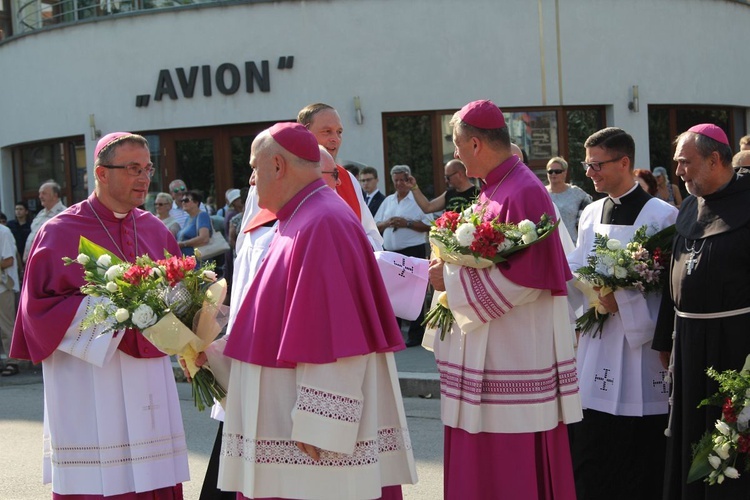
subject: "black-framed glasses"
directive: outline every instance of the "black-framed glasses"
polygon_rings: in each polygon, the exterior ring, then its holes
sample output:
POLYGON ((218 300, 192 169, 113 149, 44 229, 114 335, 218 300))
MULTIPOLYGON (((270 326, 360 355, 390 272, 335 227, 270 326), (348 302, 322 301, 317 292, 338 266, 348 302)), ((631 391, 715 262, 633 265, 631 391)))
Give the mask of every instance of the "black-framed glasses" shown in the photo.
POLYGON ((165 202, 155 202, 154 205, 157 206, 162 206, 169 205, 169 203, 165 202))
POLYGON ((322 171, 323 174, 330 174, 336 182, 337 181, 339 180, 339 173, 337 169, 335 169, 331 171, 322 171))
POLYGON ((581 165, 586 169, 590 168, 596 172, 601 171, 602 165, 609 163, 616 162, 623 158, 622 155, 621 157, 615 158, 609 160, 592 162, 581 162, 581 165))
POLYGON ((146 176, 150 179, 154 174, 154 170, 153 165, 150 164, 144 167, 134 164, 124 165, 110 165, 100 164, 99 166, 111 169, 124 169, 128 175, 135 177, 139 176, 145 172, 146 176))
POLYGON ((360 182, 362 183, 369 182, 375 180, 375 177, 369 177, 367 178, 360 178, 360 182))
POLYGON ((180 200, 182 204, 186 203, 191 202, 193 201, 189 198, 183 198, 180 200))
POLYGON ((558 175, 563 173, 565 171, 561 169, 551 169, 546 171, 549 174, 554 174, 558 175))
POLYGON ((448 175, 445 175, 444 177, 446 181, 450 181, 451 177, 457 174, 459 172, 454 172, 448 175))

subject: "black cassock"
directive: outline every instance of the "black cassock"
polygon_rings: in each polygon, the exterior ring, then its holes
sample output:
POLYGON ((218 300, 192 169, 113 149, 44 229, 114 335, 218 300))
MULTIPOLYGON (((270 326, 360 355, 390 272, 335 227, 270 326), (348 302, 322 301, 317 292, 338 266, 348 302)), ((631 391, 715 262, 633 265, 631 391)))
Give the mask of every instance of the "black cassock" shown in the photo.
MULTIPOLYGON (((742 169, 721 191, 701 198, 690 196, 683 203, 676 223, 677 235, 674 241, 671 268, 671 294, 664 293, 653 346, 655 350, 668 351, 673 347, 671 337, 674 325, 674 306, 681 312, 698 313, 722 312, 750 307, 750 171, 742 169)), ((720 485, 710 486, 700 480, 687 485, 686 480, 691 463, 692 444, 697 442, 707 430, 713 430, 722 409, 712 406, 696 408, 700 401, 716 392, 719 387, 704 373, 708 366, 718 370, 741 369, 750 350, 750 313, 738 316, 713 320, 677 318, 676 327, 674 394, 671 423, 672 437, 668 438, 664 499, 750 499, 750 473, 740 469, 740 479, 727 479, 720 485)))

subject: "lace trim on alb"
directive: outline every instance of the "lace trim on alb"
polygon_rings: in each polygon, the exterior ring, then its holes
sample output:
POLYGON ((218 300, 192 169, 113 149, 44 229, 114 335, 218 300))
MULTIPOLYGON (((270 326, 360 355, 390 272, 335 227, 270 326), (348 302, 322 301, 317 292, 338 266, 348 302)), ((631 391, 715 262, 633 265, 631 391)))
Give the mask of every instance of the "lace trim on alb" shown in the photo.
POLYGON ((297 401, 295 406, 296 410, 312 413, 323 417, 346 422, 353 423, 359 422, 363 407, 363 401, 299 385, 297 388, 297 401))
POLYGON ((261 440, 247 439, 239 434, 223 433, 221 455, 230 458, 242 458, 248 462, 271 465, 279 464, 288 465, 306 465, 324 467, 352 467, 368 465, 378 463, 380 454, 391 453, 411 449, 411 444, 407 429, 389 428, 379 430, 377 439, 356 442, 354 453, 350 455, 320 450, 320 460, 316 462, 297 448, 295 440, 261 440))

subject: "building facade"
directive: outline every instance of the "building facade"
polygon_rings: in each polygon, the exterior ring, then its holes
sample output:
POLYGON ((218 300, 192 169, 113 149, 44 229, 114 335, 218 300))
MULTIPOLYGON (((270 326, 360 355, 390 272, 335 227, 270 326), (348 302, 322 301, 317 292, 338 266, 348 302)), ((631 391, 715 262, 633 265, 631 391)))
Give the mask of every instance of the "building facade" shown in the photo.
POLYGON ((492 98, 506 113, 514 141, 527 151, 532 168, 543 169, 548 157, 560 155, 569 159, 571 181, 586 185, 579 162, 584 156, 582 143, 589 134, 605 126, 620 126, 636 139, 636 167, 672 166, 672 138, 696 123, 710 120, 726 129, 734 148, 748 129, 750 98, 746 83, 750 72, 742 36, 750 25, 750 5, 744 1, 720 0, 567 0, 348 0, 206 1, 202 3, 168 0, 0 0, 0 165, 0 207, 10 214, 15 200, 26 199, 38 210, 37 189, 48 178, 61 184, 67 206, 86 197, 93 187, 93 150, 99 136, 124 129, 148 137, 157 171, 150 189, 163 192, 171 179, 180 178, 223 203, 225 189, 247 185, 249 148, 253 136, 274 122, 295 119, 298 110, 312 102, 325 102, 337 108, 344 124, 344 143, 338 159, 374 166, 380 170, 380 190, 391 190, 387 172, 394 163, 412 165, 421 186, 439 194, 445 187, 441 166, 453 153, 449 120, 453 112, 472 99, 492 98))

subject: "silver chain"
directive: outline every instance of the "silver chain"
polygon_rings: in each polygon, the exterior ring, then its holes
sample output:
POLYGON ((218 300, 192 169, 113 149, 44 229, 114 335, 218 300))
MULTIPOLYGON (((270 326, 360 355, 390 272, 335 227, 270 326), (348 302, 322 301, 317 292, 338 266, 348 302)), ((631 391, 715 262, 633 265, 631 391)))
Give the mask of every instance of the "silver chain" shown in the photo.
MULTIPOLYGON (((109 237, 113 244, 125 261, 128 261, 128 259, 125 255, 122 249, 115 241, 113 237, 105 225, 96 211, 91 204, 89 200, 86 200, 88 205, 104 230, 109 237)), ((133 226, 134 235, 135 243, 135 255, 138 256, 138 249, 137 230, 134 215, 131 210, 131 215, 133 226)))

